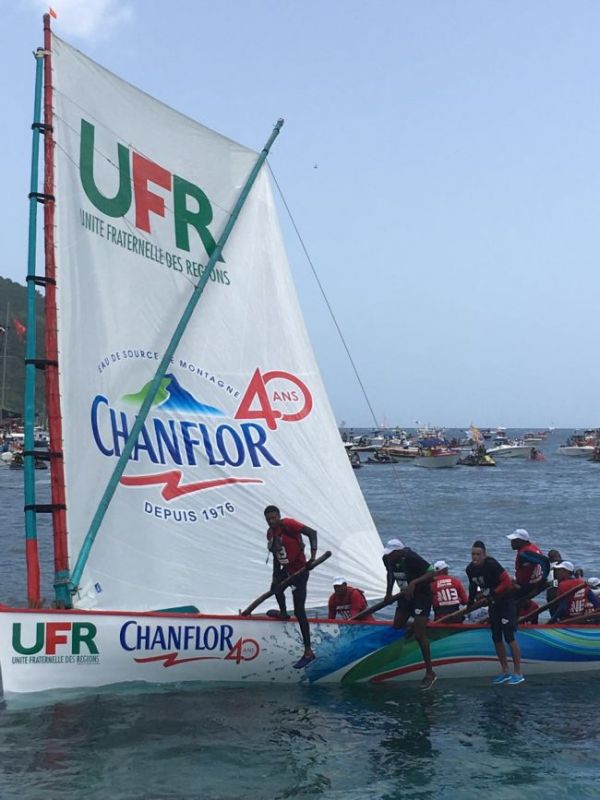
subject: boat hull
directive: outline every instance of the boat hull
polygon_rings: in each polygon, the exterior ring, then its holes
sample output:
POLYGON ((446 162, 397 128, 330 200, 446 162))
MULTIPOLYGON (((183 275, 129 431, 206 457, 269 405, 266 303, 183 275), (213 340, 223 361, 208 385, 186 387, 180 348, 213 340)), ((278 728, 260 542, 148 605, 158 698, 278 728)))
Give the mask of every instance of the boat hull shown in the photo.
MULTIPOLYGON (((217 616, 100 612, 5 609, 0 611, 0 662, 5 695, 56 690, 83 689, 126 683, 162 684, 188 682, 225 683, 374 683, 421 680, 423 672, 422 658, 417 642, 403 630, 395 630, 388 621, 356 623, 311 620, 311 632, 317 657, 306 669, 295 670, 293 664, 303 652, 297 623, 261 617, 217 616)), ((518 633, 525 671, 528 675, 600 669, 600 625, 572 626, 523 626, 518 633)), ((488 626, 434 625, 428 626, 434 667, 440 678, 484 678, 497 674, 498 666, 488 626)))
POLYGON ((414 462, 416 466, 427 468, 449 468, 454 467, 457 465, 460 458, 460 453, 450 453, 446 454, 442 454, 422 455, 415 457, 414 462))
POLYGON ((527 445, 502 445, 498 447, 488 449, 487 453, 494 458, 530 458, 531 447, 527 445))
POLYGON ((594 450, 594 446, 562 446, 558 448, 557 452, 562 455, 573 457, 585 457, 589 458, 593 454, 594 450))

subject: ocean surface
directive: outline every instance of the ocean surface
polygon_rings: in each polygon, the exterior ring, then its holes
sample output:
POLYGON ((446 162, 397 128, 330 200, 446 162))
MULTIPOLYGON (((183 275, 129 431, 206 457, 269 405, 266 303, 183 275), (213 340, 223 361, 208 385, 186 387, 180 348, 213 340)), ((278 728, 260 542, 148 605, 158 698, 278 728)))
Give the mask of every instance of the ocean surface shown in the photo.
MULTIPOLYGON (((421 693, 417 687, 206 687, 189 685, 167 689, 107 690, 79 698, 13 708, 0 701, 0 799, 146 800, 300 798, 359 800, 427 800, 431 798, 508 800, 530 796, 600 798, 600 675, 532 677, 518 687, 493 687, 486 681, 439 681, 430 692, 421 693)), ((539 447, 547 458, 542 462, 499 458, 497 468, 420 469, 411 464, 364 466, 356 474, 383 541, 396 535, 431 561, 443 557, 463 579, 472 541, 482 537, 492 555, 509 568, 514 558, 505 534, 524 526, 544 550, 554 547, 590 575, 600 575, 600 464, 557 455, 556 450, 571 431, 555 431, 539 447)), ((0 602, 24 604, 22 473, 2 467, 0 471, 0 602)), ((42 520, 40 538, 46 598, 52 598, 50 528, 42 520)), ((48 472, 37 473, 40 503, 49 491, 48 472)))

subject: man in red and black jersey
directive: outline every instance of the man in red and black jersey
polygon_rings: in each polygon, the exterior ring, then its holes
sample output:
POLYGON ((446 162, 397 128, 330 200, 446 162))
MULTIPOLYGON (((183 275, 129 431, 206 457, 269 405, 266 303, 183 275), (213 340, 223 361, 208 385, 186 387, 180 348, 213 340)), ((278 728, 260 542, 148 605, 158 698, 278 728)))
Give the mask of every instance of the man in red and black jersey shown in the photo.
POLYGON ((525 681, 521 672, 521 658, 520 649, 515 637, 518 620, 517 602, 513 594, 507 594, 514 586, 508 573, 497 560, 487 555, 484 543, 478 540, 473 543, 471 554, 472 560, 465 570, 469 581, 469 604, 466 610, 479 598, 478 594, 489 599, 489 615, 492 637, 502 672, 493 680, 494 684, 517 684, 525 681), (510 647, 514 670, 512 674, 509 670, 503 638, 510 647))
MULTIPOLYGON (((347 581, 344 577, 340 576, 333 579, 333 583, 334 593, 330 595, 328 603, 329 619, 334 619, 338 617, 342 619, 350 619, 366 609, 368 605, 366 598, 362 590, 348 585, 347 581)), ((374 619, 372 615, 368 615, 361 618, 366 621, 371 621, 374 619)))
POLYGON ((449 614, 459 611, 461 604, 466 605, 468 601, 467 594, 461 581, 457 577, 449 575, 449 566, 444 560, 440 560, 434 563, 434 568, 436 576, 432 583, 432 594, 433 600, 432 604, 434 612, 434 622, 449 614))
POLYGON ((519 606, 520 614, 526 613, 524 607, 527 598, 531 598, 537 591, 541 591, 545 586, 550 567, 550 559, 542 553, 539 547, 533 543, 527 530, 519 528, 507 536, 511 544, 511 548, 517 552, 515 560, 515 581, 519 588, 515 593, 519 606))
POLYGON ((421 683, 421 689, 429 689, 437 679, 432 667, 430 647, 426 629, 432 602, 431 584, 435 577, 435 572, 430 564, 413 550, 407 547, 398 539, 391 539, 384 549, 383 560, 387 573, 386 601, 391 600, 394 581, 402 591, 397 605, 394 621, 394 628, 404 627, 412 615, 415 638, 419 644, 427 672, 421 683))
POLYGON ((555 576, 558 582, 558 596, 570 592, 570 594, 559 601, 558 606, 552 615, 549 621, 551 623, 568 620, 585 614, 591 605, 593 611, 600 608, 600 599, 594 593, 585 580, 574 577, 575 567, 571 562, 563 561, 553 566, 555 576))
MULTIPOLYGON (((287 612, 285 595, 283 591, 276 591, 276 587, 288 577, 310 565, 315 559, 317 552, 317 532, 292 518, 282 518, 279 509, 272 505, 265 508, 264 514, 269 527, 267 533, 267 545, 273 556, 273 573, 271 589, 275 594, 282 619, 289 619, 287 612), (302 536, 306 536, 310 543, 310 560, 305 557, 302 536)), ((309 573, 306 569, 292 581, 294 613, 298 621, 304 645, 304 655, 294 664, 294 668, 300 669, 308 665, 315 657, 311 647, 310 629, 305 609, 309 573)))

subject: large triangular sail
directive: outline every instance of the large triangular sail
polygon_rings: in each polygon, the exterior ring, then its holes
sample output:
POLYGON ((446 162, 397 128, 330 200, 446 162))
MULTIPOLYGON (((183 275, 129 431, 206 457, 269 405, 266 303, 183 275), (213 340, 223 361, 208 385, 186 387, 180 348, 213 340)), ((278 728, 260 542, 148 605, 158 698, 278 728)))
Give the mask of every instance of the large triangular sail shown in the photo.
MULTIPOLYGON (((266 565, 264 507, 270 503, 319 531, 319 550, 332 549, 333 557, 312 574, 308 604, 322 604, 330 592, 332 576, 341 573, 372 597, 383 593, 380 541, 342 446, 302 318, 282 242, 267 170, 263 168, 167 371, 87 561, 75 602, 79 607, 138 610, 194 606, 207 613, 236 612, 268 587, 271 567, 266 565)), ((160 359, 258 154, 179 114, 110 73, 53 36, 54 135, 56 142, 56 233, 58 326, 69 552, 72 566, 160 359)))

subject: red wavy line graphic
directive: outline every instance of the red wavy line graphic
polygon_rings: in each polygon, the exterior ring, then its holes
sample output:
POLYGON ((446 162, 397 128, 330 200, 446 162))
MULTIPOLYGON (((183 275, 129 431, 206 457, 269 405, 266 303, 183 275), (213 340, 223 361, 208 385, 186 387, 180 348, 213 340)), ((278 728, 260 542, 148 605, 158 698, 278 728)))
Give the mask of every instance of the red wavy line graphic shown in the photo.
POLYGON ((164 661, 163 667, 167 668, 176 665, 194 661, 205 660, 219 660, 220 656, 193 657, 181 659, 177 658, 179 654, 178 652, 171 652, 173 653, 163 654, 157 656, 142 658, 136 658, 133 660, 137 663, 146 663, 160 661, 164 661))
POLYGON ((262 479, 238 478, 226 478, 202 481, 181 485, 182 472, 178 470, 171 470, 166 472, 157 474, 137 476, 124 476, 119 480, 122 485, 135 487, 160 484, 165 484, 161 494, 164 499, 168 501, 187 494, 236 483, 246 483, 263 484, 262 479))

